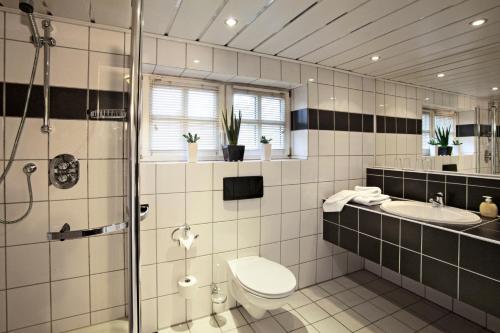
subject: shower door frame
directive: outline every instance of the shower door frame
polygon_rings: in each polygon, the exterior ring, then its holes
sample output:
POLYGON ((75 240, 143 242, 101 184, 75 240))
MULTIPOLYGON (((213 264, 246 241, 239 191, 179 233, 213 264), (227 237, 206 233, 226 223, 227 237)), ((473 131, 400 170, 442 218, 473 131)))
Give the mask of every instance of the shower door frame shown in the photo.
POLYGON ((129 333, 141 333, 141 309, 140 286, 140 192, 139 184, 140 184, 139 170, 140 172, 139 157, 142 89, 141 90, 142 74, 142 36, 143 14, 143 0, 132 0, 132 19, 130 60, 130 78, 129 109, 127 122, 128 144, 128 173, 127 206, 129 207, 128 244, 129 250, 128 261, 129 265, 128 312, 129 333))

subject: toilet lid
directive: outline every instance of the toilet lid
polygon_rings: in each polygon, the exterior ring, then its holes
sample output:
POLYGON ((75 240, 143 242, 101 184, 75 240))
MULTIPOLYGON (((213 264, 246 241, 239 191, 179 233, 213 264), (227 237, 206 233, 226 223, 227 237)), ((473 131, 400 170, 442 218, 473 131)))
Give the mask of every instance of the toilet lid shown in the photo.
POLYGON ((284 266, 261 257, 250 257, 243 260, 239 260, 235 274, 242 286, 250 292, 264 297, 275 298, 291 293, 296 288, 296 279, 292 272, 284 266))

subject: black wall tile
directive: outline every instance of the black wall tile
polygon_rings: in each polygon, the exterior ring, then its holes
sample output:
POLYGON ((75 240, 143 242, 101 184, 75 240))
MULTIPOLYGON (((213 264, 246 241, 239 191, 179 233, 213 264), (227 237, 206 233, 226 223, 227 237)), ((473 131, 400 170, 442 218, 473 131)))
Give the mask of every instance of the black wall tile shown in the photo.
MULTIPOLYGON (((28 85, 24 84, 6 83, 6 104, 5 115, 13 117, 21 117, 23 113, 28 85)), ((33 85, 29 102, 28 107, 27 117, 43 117, 44 110, 43 99, 43 86, 33 85)))
POLYGON ((344 228, 340 227, 339 242, 339 246, 354 253, 358 253, 358 232, 349 230, 349 229, 344 228))
POLYGON ((402 248, 401 250, 400 273, 405 276, 410 278, 416 281, 420 281, 420 271, 421 255, 417 253, 410 251, 406 250, 402 248))
POLYGON ((407 133, 406 124, 406 118, 396 118, 396 130, 398 134, 405 134, 407 133))
POLYGON ((409 172, 405 171, 404 174, 404 178, 414 179, 419 180, 426 180, 426 173, 418 172, 409 172))
POLYGON ((308 110, 306 109, 302 109, 300 110, 292 111, 292 130, 301 130, 308 129, 308 110))
POLYGON ((367 186, 375 186, 381 188, 384 193, 385 193, 384 190, 383 182, 384 178, 382 176, 378 176, 369 174, 367 174, 367 186))
POLYGON ((318 110, 318 126, 319 130, 334 130, 334 112, 332 111, 318 110))
POLYGON ((428 173, 428 180, 430 181, 445 182, 445 175, 441 174, 428 173))
POLYGON ((457 137, 468 137, 475 136, 476 134, 476 125, 474 124, 465 124, 461 125, 457 125, 456 128, 456 133, 457 137))
POLYGON ((359 255, 376 263, 380 263, 380 254, 381 240, 377 239, 360 234, 359 237, 359 255))
POLYGON ((480 136, 483 137, 487 137, 491 136, 492 125, 485 125, 481 124, 479 125, 480 129, 480 136))
POLYGON ((359 213, 359 231, 370 235, 381 239, 381 214, 367 211, 360 208, 359 213))
POLYGON ((500 245, 465 236, 460 236, 460 266, 478 273, 500 280, 500 245))
POLYGON ((339 213, 339 221, 340 225, 356 230, 358 230, 358 209, 353 207, 348 206, 344 206, 343 210, 339 213))
POLYGON ((401 220, 401 243, 400 245, 406 248, 419 252, 421 252, 421 233, 422 225, 417 223, 412 222, 403 220, 401 220))
POLYGON ((426 183, 425 181, 410 179, 406 179, 405 177, 404 182, 404 198, 419 201, 426 201, 426 183))
POLYGON ((334 223, 338 224, 339 218, 339 213, 337 212, 323 212, 323 219, 328 221, 334 223))
POLYGON ((466 184, 467 180, 467 178, 462 176, 458 176, 446 175, 446 182, 448 183, 465 184, 466 184))
POLYGON ((460 287, 459 300, 483 310, 495 316, 500 316, 499 296, 500 294, 500 282, 495 281, 464 270, 460 270, 460 287))
POLYGON ((454 266, 423 256, 422 259, 422 283, 428 286, 444 293, 452 297, 456 298, 457 292, 458 268, 454 266))
POLYGON ((422 134, 422 121, 421 119, 417 119, 417 134, 420 135, 422 134))
POLYGON ((364 114, 363 117, 363 132, 370 132, 370 133, 374 131, 374 116, 372 115, 364 114))
POLYGON ((361 132, 363 129, 363 116, 362 114, 354 113, 349 113, 349 130, 355 132, 361 132))
POLYGON ((89 90, 89 110, 96 110, 99 103, 99 109, 124 109, 124 93, 115 91, 105 91, 89 90))
POLYGON ((396 117, 385 117, 385 132, 388 133, 397 133, 396 117))
POLYGON ((335 130, 342 131, 348 131, 349 129, 349 122, 348 113, 346 112, 335 111, 335 130))
POLYGON ((402 198, 403 196, 403 178, 384 177, 384 185, 383 189, 385 194, 387 194, 391 196, 402 198))
MULTIPOLYGON (((434 197, 437 193, 442 192, 444 196, 446 191, 445 183, 440 182, 436 182, 428 181, 427 184, 427 196, 426 201, 432 197, 434 197)), ((444 197, 443 199, 445 203, 446 201, 446 197, 444 197)))
POLYGON ((458 262, 458 234, 443 230, 431 227, 423 226, 422 245, 422 253, 427 255, 456 265, 458 262))
POLYGON ((396 218, 385 215, 382 215, 382 239, 389 242, 400 245, 399 244, 399 236, 400 220, 396 218))
POLYGON ((500 204, 500 188, 468 186, 468 198, 467 209, 475 211, 479 211, 479 206, 484 200, 483 196, 491 196, 494 203, 500 204))
POLYGON ((368 174, 379 175, 383 175, 383 169, 369 168, 367 168, 367 172, 368 174))
POLYGON ((311 129, 318 129, 318 110, 316 109, 308 109, 308 121, 309 119, 308 128, 311 129))
POLYGON ((394 170, 385 170, 384 173, 385 176, 398 177, 403 177, 404 173, 402 171, 394 170))
POLYGON ((325 221, 323 223, 323 239, 332 243, 336 245, 339 245, 339 229, 338 225, 325 221))
POLYGON ((394 271, 399 272, 399 247, 386 242, 382 242, 382 265, 394 271))
POLYGON ((415 119, 408 118, 406 123, 407 129, 407 134, 417 134, 417 120, 415 119))
POLYGON ((385 127, 385 117, 383 116, 376 116, 376 132, 379 133, 384 133, 386 132, 385 127))
POLYGON ((83 89, 79 89, 55 87, 50 87, 50 117, 58 119, 78 119, 83 120, 87 118, 87 90, 83 89))
POLYGON ((468 177, 468 185, 491 187, 500 188, 500 180, 498 179, 485 178, 473 177, 468 177))
POLYGON ((466 185, 461 184, 447 183, 446 184, 446 204, 455 207, 465 209, 467 208, 466 197, 466 185))

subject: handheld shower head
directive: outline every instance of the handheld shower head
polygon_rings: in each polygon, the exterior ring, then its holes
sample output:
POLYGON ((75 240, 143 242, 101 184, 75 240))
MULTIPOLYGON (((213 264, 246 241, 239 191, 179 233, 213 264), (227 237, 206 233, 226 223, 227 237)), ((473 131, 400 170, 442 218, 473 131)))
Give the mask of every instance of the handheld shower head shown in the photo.
POLYGON ((20 0, 19 3, 19 9, 24 12, 28 14, 32 14, 34 11, 34 9, 33 0, 20 0))
POLYGON ((23 168, 23 172, 28 175, 33 173, 37 170, 37 166, 33 163, 26 163, 23 168))

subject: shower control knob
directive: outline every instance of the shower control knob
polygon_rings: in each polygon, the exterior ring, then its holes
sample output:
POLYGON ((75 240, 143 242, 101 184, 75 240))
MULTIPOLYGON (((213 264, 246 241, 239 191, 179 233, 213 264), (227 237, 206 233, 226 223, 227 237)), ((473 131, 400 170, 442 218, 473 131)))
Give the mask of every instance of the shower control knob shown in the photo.
POLYGON ((49 179, 51 184, 58 188, 63 189, 67 189, 72 187, 78 183, 79 177, 79 162, 73 155, 67 154, 62 154, 55 157, 50 161, 49 168, 49 179))

